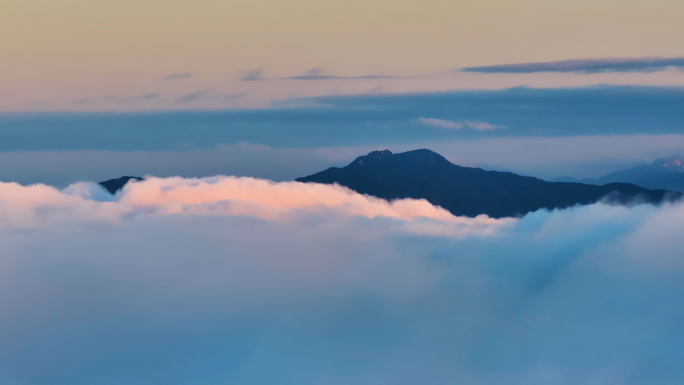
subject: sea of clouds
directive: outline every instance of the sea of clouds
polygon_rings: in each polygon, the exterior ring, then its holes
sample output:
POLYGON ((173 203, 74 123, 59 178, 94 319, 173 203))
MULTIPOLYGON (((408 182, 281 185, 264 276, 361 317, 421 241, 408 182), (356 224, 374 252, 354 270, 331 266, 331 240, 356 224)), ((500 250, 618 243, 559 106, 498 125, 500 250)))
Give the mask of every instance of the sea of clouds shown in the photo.
POLYGON ((389 203, 334 186, 231 177, 196 178, 153 178, 130 184, 113 197, 93 183, 78 183, 61 190, 49 186, 0 183, 0 383, 9 385, 96 384, 444 384, 678 384, 684 382, 684 308, 680 304, 684 291, 684 208, 683 204, 618 206, 601 203, 564 210, 535 212, 518 219, 462 218, 421 200, 402 200, 389 203))

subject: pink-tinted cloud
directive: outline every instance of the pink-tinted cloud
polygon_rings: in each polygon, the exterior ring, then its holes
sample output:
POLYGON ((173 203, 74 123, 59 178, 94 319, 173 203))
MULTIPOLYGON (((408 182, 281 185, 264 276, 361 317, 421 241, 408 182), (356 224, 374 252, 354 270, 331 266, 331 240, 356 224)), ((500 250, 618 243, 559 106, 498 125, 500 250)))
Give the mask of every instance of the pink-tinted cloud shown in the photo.
POLYGON ((32 384, 99 383, 104 377, 114 383, 226 382, 270 384, 273 377, 303 384, 341 384, 413 383, 528 384, 651 384, 654 377, 669 383, 681 383, 681 313, 673 304, 684 294, 681 228, 684 224, 684 206, 613 206, 601 204, 530 214, 505 227, 433 214, 435 219, 414 216, 411 211, 336 188, 304 190, 296 183, 279 184, 246 178, 219 177, 200 179, 154 179, 129 185, 116 197, 109 196, 95 184, 77 183, 62 191, 41 185, 0 184, 0 362, 0 383, 32 384), (498 229, 491 236, 459 238, 457 231, 470 228, 472 234, 483 234, 476 226, 498 229), (652 351, 657 351, 663 365, 653 366, 652 351), (234 204, 242 207, 240 216, 231 209, 234 204), (298 193, 312 202, 299 200, 298 193))
POLYGON ((498 228, 516 222, 512 219, 493 219, 483 215, 475 218, 456 217, 443 208, 434 206, 425 200, 402 199, 391 202, 359 194, 341 186, 285 182, 280 183, 254 178, 217 176, 199 179, 149 177, 145 182, 128 183, 112 202, 99 186, 89 183, 77 183, 62 191, 43 185, 22 186, 15 183, 0 183, 0 212, 5 217, 4 225, 11 227, 37 227, 49 222, 65 220, 98 221, 111 224, 121 222, 127 217, 143 216, 186 215, 250 216, 272 220, 284 220, 289 217, 315 213, 348 217, 359 216, 368 218, 383 217, 408 223, 417 220, 428 220, 428 223, 412 224, 405 228, 409 231, 450 236, 485 235, 494 233, 498 228))

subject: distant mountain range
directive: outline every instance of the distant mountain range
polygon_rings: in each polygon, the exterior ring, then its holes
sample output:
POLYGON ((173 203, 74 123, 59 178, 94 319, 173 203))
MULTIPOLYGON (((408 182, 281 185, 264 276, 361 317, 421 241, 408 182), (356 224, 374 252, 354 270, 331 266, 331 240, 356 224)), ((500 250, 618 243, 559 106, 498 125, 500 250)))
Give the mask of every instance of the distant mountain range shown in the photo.
POLYGON ((658 159, 648 165, 639 166, 634 168, 616 171, 606 175, 597 179, 583 179, 579 180, 571 177, 563 177, 554 179, 553 181, 574 182, 597 185, 602 185, 610 183, 631 183, 643 187, 651 189, 661 189, 682 192, 684 192, 684 162, 680 157, 676 156, 675 157, 658 159))
POLYGON ((455 215, 471 217, 484 214, 494 217, 518 216, 541 209, 554 209, 594 203, 605 198, 615 203, 627 204, 636 200, 656 204, 666 199, 678 198, 682 194, 659 190, 651 190, 631 184, 621 183, 610 183, 602 186, 568 182, 548 182, 537 178, 521 176, 508 172, 487 171, 482 169, 463 167, 453 164, 437 153, 423 149, 396 154, 389 151, 375 151, 356 159, 346 167, 340 168, 333 167, 313 175, 296 179, 298 181, 342 185, 358 192, 389 200, 406 198, 423 199, 448 210, 455 215))
MULTIPOLYGON (((657 204, 666 199, 678 199, 682 194, 661 189, 653 190, 627 183, 609 183, 601 185, 572 182, 549 182, 537 178, 522 176, 509 172, 501 172, 458 166, 433 151, 423 149, 394 154, 388 150, 376 151, 357 158, 350 164, 342 168, 333 167, 312 175, 296 179, 296 181, 308 183, 337 184, 347 187, 359 193, 373 196, 390 201, 403 198, 424 199, 435 205, 443 207, 455 215, 472 217, 482 214, 497 218, 518 216, 541 209, 554 209, 594 203, 602 199, 618 204, 628 204, 634 202, 645 202, 657 204)), ((140 181, 143 177, 125 176, 99 183, 113 195, 131 180, 140 181)))

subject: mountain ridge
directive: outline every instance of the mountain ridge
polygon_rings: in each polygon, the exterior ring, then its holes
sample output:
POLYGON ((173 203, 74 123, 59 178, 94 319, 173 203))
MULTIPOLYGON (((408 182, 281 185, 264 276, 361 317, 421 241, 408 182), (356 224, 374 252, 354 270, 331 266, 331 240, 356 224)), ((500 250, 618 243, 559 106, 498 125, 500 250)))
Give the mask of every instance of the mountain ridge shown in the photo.
POLYGON ((536 210, 562 208, 593 203, 605 198, 620 205, 635 202, 659 203, 666 199, 678 198, 680 194, 664 190, 651 190, 631 184, 613 183, 601 186, 569 182, 548 182, 534 177, 522 176, 509 172, 492 171, 455 165, 439 154, 425 148, 394 154, 390 150, 374 151, 359 157, 343 168, 332 167, 318 173, 295 179, 300 182, 310 183, 339 184, 355 191, 391 201, 404 198, 425 199, 448 210, 454 214, 473 217, 482 214, 497 217, 519 216, 536 210))
POLYGON ((649 164, 634 167, 615 171, 596 179, 589 178, 579 179, 568 177, 561 177, 552 179, 551 182, 568 181, 597 185, 602 185, 610 183, 629 183, 650 189, 660 189, 684 192, 684 161, 678 156, 673 156, 668 158, 663 158, 657 159, 649 164))

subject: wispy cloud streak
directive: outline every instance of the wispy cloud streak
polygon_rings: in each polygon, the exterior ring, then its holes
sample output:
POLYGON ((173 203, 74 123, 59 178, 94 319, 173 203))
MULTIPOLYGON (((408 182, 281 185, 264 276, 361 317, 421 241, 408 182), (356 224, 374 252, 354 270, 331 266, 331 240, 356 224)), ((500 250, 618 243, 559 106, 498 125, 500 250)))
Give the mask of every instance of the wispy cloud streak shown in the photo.
POLYGON ((190 78, 194 75, 191 73, 176 73, 178 74, 173 74, 167 75, 159 79, 164 80, 178 80, 190 78))
POLYGON ((591 59, 582 59, 558 61, 546 62, 538 62, 469 67, 458 70, 464 72, 495 73, 527 73, 550 72, 591 73, 614 72, 655 72, 664 70, 669 67, 684 68, 684 57, 661 58, 659 57, 648 57, 644 58, 613 58, 591 59))
POLYGON ((245 73, 240 79, 242 81, 250 82, 266 80, 263 76, 263 70, 259 69, 255 69, 257 70, 251 70, 245 73))
POLYGON ((326 80, 345 79, 349 80, 376 79, 394 79, 398 78, 397 76, 385 75, 373 75, 351 76, 340 76, 336 75, 328 74, 321 68, 315 68, 305 72, 305 73, 301 75, 288 77, 284 78, 290 80, 326 80))
POLYGON ((398 76, 377 74, 354 76, 340 76, 326 73, 322 68, 315 68, 305 72, 304 74, 293 76, 277 78, 269 78, 263 76, 263 70, 253 70, 249 71, 242 76, 239 80, 248 82, 270 80, 292 80, 307 81, 330 80, 370 80, 393 79, 398 79, 398 76))
POLYGON ((415 122, 425 125, 449 129, 458 130, 465 128, 467 128, 478 131, 487 131, 501 129, 506 129, 507 127, 500 125, 496 125, 481 121, 474 121, 468 120, 461 122, 442 119, 420 117, 415 122))
POLYGON ((198 91, 181 96, 176 99, 176 102, 180 104, 186 103, 190 103, 198 100, 202 98, 210 92, 207 90, 200 90, 202 91, 198 91))
POLYGON ((118 97, 110 95, 106 97, 102 98, 90 98, 80 99, 73 102, 76 104, 84 104, 102 102, 117 103, 121 103, 143 101, 147 101, 160 98, 162 96, 157 93, 150 93, 142 95, 131 97, 118 97))

